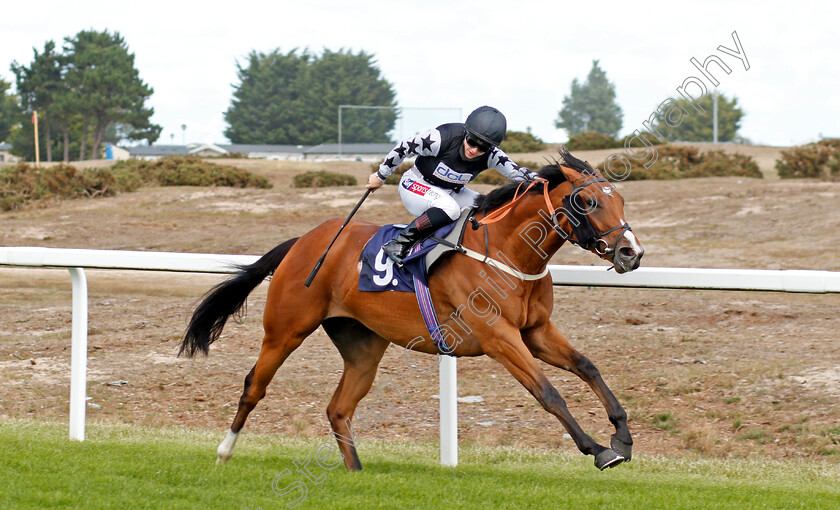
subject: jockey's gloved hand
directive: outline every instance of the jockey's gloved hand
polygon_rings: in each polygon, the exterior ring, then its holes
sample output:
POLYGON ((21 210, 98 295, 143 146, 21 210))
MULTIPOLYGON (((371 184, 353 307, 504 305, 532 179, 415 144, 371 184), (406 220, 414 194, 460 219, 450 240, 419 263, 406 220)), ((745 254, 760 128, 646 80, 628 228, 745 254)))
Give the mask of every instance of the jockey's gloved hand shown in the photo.
POLYGON ((374 191, 379 188, 384 184, 384 180, 381 179, 377 173, 374 173, 369 176, 369 179, 366 188, 374 191))
POLYGON ((521 166, 520 171, 523 173, 524 181, 530 182, 535 180, 539 178, 539 174, 536 173, 527 168, 521 166))

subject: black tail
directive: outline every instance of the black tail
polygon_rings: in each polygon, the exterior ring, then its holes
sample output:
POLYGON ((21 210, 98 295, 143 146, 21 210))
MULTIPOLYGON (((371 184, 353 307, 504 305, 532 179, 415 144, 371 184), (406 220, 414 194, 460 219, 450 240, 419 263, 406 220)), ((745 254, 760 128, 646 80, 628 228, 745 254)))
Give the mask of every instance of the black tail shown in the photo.
POLYGON ((293 238, 277 246, 251 265, 239 267, 239 272, 233 277, 213 287, 205 296, 201 304, 196 308, 185 334, 178 355, 186 353, 188 357, 193 357, 198 350, 206 355, 211 344, 218 339, 229 317, 239 313, 245 304, 248 295, 268 276, 274 272, 298 238, 293 238))

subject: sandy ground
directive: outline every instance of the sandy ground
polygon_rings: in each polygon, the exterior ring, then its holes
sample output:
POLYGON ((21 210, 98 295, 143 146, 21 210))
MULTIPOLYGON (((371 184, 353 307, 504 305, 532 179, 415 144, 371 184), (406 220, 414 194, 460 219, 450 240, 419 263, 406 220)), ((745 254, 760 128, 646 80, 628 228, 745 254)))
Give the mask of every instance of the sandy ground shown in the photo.
MULTIPOLYGON (((553 320, 579 350, 592 359, 629 414, 638 453, 672 455, 807 457, 840 460, 840 335, 839 295, 614 289, 556 287, 553 320)), ((249 300, 249 314, 242 324, 230 324, 207 358, 185 359, 173 356, 194 304, 221 276, 146 272, 88 271, 90 290, 88 420, 215 429, 222 431, 230 425, 246 374, 258 355, 266 285, 259 287, 249 300)), ((361 195, 361 187, 295 190, 288 186, 294 173, 324 167, 366 177, 371 166, 354 162, 323 164, 252 161, 236 162, 265 175, 276 184, 270 191, 211 188, 157 188, 105 199, 64 201, 0 215, 0 245, 261 254, 287 238, 302 234, 328 218, 346 215, 361 195)), ((840 183, 717 178, 667 182, 631 182, 617 185, 626 200, 626 217, 648 251, 642 264, 652 266, 840 270, 840 183)), ((65 270, 0 269, 0 418, 19 417, 67 421, 71 312, 69 276, 65 270)), ((459 359, 459 396, 471 398, 459 405, 460 439, 465 444, 513 445, 575 450, 561 426, 499 365, 486 358, 459 359)), ((322 330, 318 330, 285 363, 246 426, 245 431, 316 437, 329 433, 324 411, 341 374, 342 360, 322 330)), ((401 349, 390 347, 380 367, 376 387, 392 382, 406 398, 392 391, 379 426, 363 431, 363 437, 434 441, 438 435, 437 375, 418 373, 407 367, 401 349)), ((594 394, 570 373, 546 366, 546 372, 586 431, 606 442, 612 428, 594 394)), ((409 220, 392 186, 369 198, 358 214, 361 220, 409 220)), ((551 260, 555 263, 603 264, 590 254, 567 245, 551 260)), ((362 402, 376 409, 374 398, 362 402)))

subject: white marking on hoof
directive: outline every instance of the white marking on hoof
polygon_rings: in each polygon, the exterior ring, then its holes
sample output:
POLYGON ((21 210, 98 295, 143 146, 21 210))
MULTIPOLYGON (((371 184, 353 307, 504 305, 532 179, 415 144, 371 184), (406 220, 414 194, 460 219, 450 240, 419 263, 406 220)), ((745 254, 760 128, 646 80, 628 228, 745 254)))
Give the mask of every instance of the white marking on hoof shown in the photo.
POLYGON ((217 449, 217 464, 224 464, 233 456, 233 450, 237 440, 239 433, 235 433, 231 430, 229 430, 227 435, 217 449))

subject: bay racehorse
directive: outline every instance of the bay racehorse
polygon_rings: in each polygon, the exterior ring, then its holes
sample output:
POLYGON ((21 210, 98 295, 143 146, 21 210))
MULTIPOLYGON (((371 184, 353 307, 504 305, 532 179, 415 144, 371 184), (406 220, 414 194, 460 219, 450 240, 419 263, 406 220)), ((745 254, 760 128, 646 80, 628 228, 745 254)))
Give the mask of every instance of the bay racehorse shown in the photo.
MULTIPOLYGON (((558 418, 582 453, 593 456, 599 470, 631 459, 632 439, 627 424, 627 415, 591 361, 576 350, 550 321, 553 305, 553 285, 546 271, 548 260, 567 240, 612 263, 618 274, 637 269, 644 251, 624 218, 622 196, 597 170, 562 150, 562 161, 542 168, 536 182, 503 185, 477 200, 473 228, 467 228, 461 245, 497 261, 492 268, 485 262, 451 252, 436 262, 428 282, 436 314, 456 356, 488 356, 502 364, 549 412, 558 418), (609 447, 602 446, 584 432, 568 410, 564 400, 548 380, 537 360, 573 372, 590 386, 604 406, 615 431, 609 447), (502 265, 519 279, 497 270, 502 265)), ((323 252, 342 224, 341 218, 326 222, 298 238, 287 240, 209 291, 194 313, 178 354, 207 353, 211 343, 218 339, 228 318, 240 312, 250 292, 267 277, 271 276, 263 319, 264 333, 259 357, 245 379, 244 390, 229 432, 217 450, 219 464, 231 458, 235 442, 250 412, 264 396, 269 383, 288 356, 322 325, 344 360, 344 372, 326 411, 328 418, 347 469, 362 469, 349 429, 358 403, 370 390, 381 359, 389 343, 432 355, 440 351, 432 340, 420 341, 428 334, 414 295, 408 292, 359 292, 358 287, 361 249, 380 226, 352 220, 338 238, 311 286, 303 285, 319 254, 323 252)))

